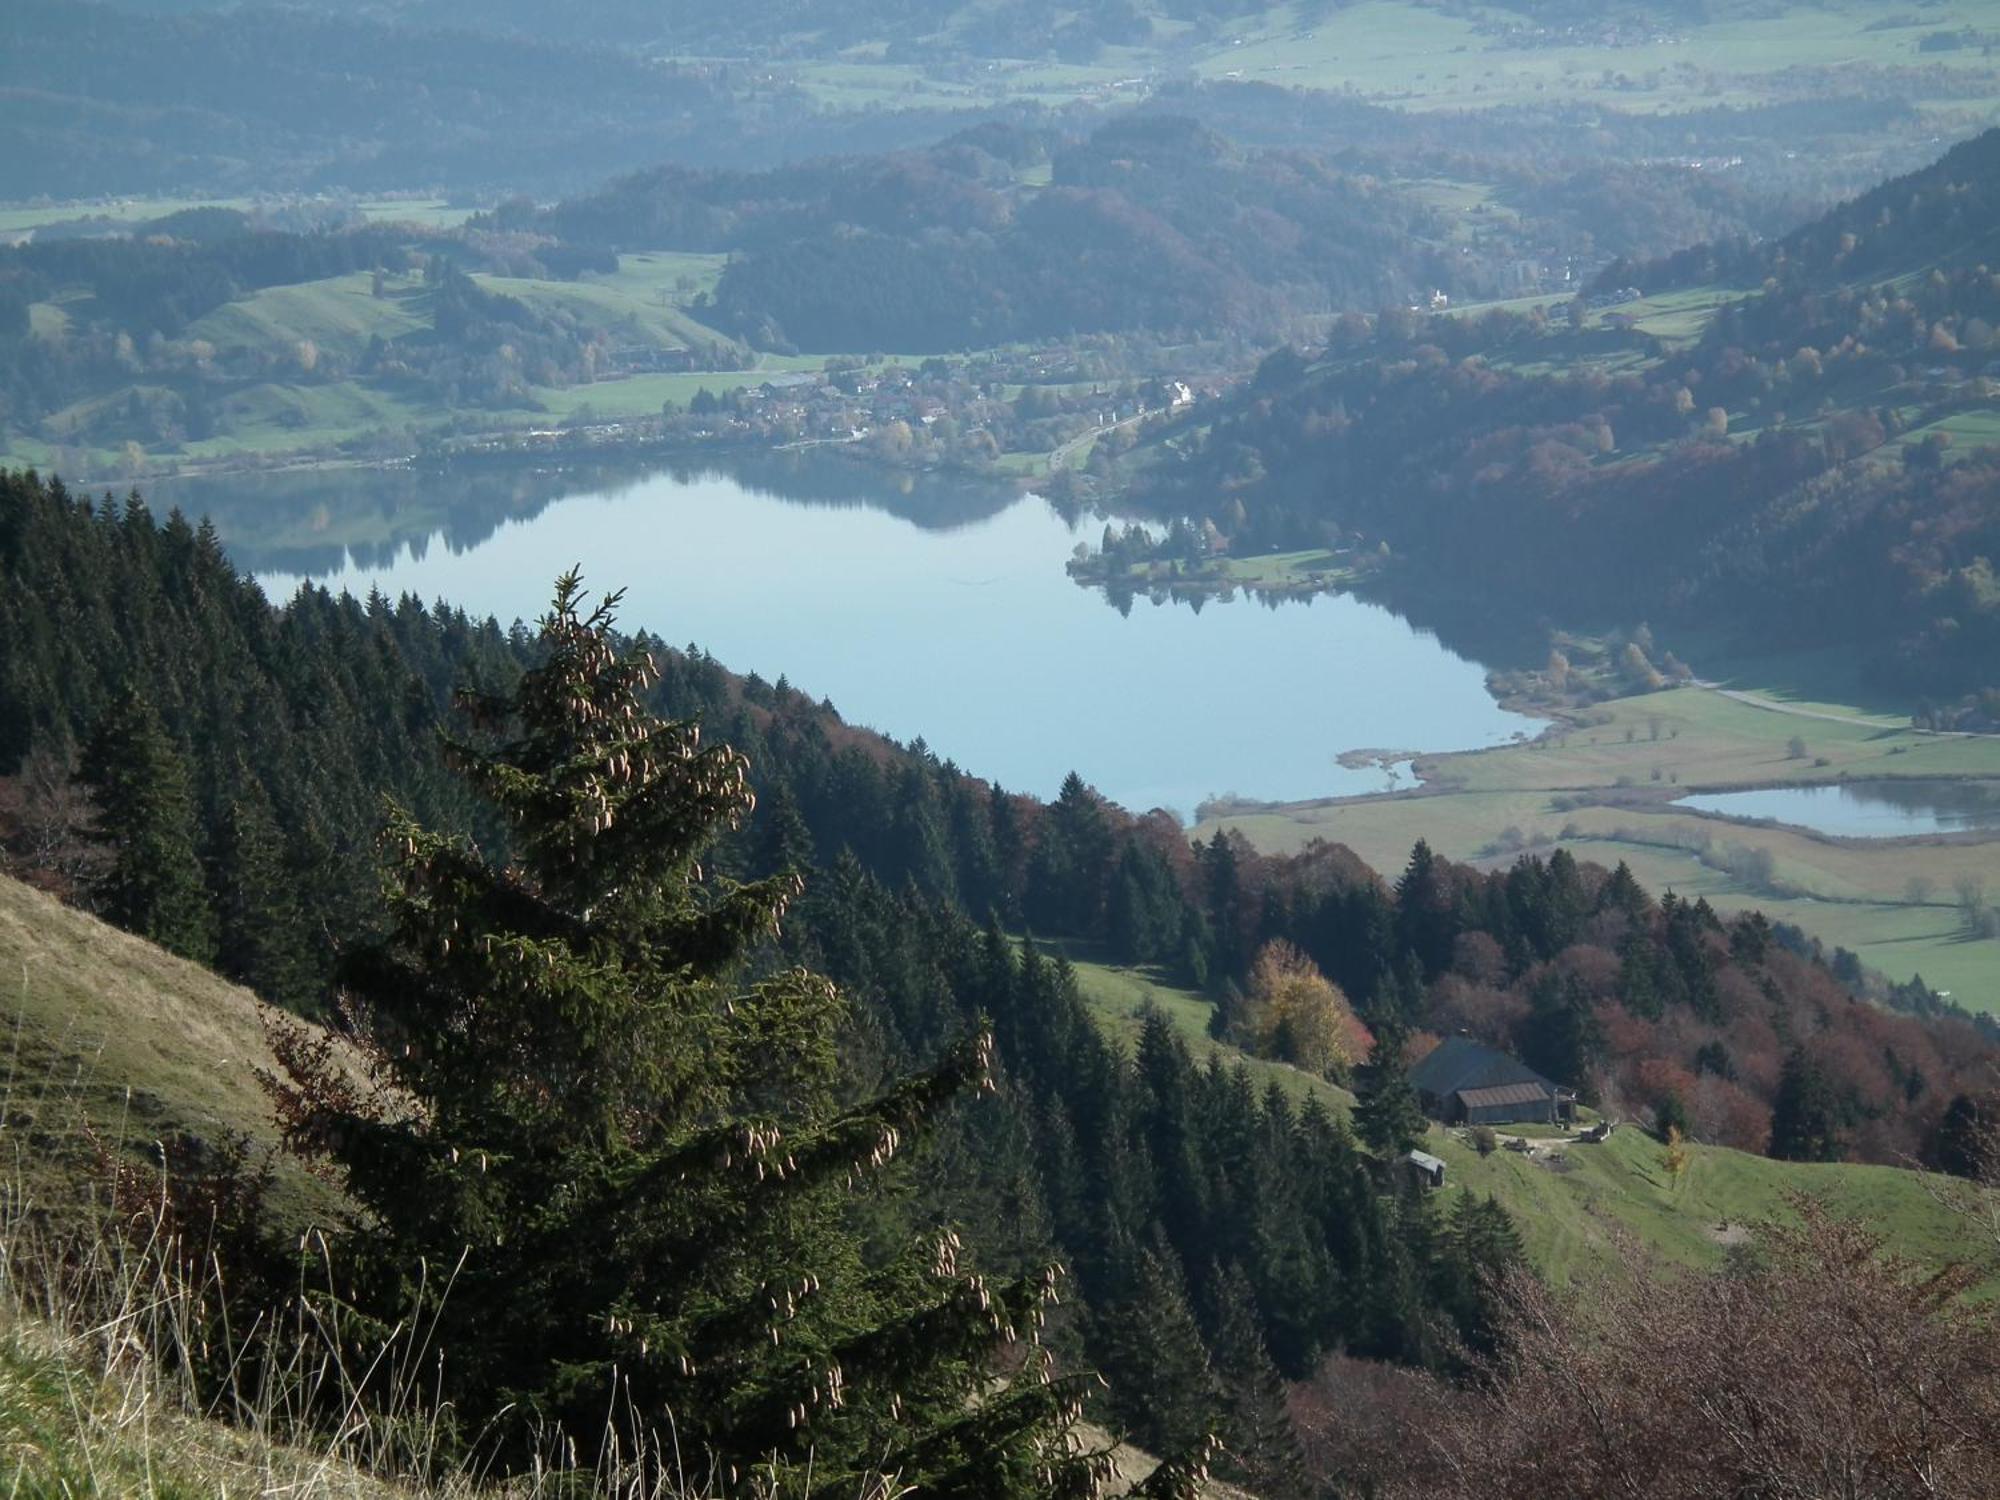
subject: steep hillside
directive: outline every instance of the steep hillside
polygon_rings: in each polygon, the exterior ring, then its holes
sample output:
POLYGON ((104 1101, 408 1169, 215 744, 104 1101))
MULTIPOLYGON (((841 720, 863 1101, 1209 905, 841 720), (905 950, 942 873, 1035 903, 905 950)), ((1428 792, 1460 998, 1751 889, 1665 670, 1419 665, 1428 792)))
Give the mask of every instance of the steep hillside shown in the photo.
MULTIPOLYGON (((237 1133, 268 1139, 270 1114, 252 1070, 272 1063, 253 995, 12 880, 0 876, 0 973, 20 977, 9 996, 12 1062, 3 1142, 13 1145, 14 1162, 55 1167, 42 1153, 55 1140, 72 1163, 80 1146, 72 1135, 78 1111, 135 1159, 156 1158, 155 1141, 174 1141, 184 1150, 237 1133)), ((1495 1196, 1513 1216, 1535 1264, 1557 1281, 1586 1280, 1617 1265, 1623 1236, 1674 1264, 1712 1265, 1746 1225, 1789 1214, 1786 1195, 1806 1191, 1878 1228, 1915 1259, 1942 1264, 1967 1252, 1967 1237, 1916 1173, 1888 1167, 1787 1163, 1717 1147, 1692 1145, 1690 1169, 1676 1182, 1664 1167, 1661 1145, 1635 1126, 1616 1132, 1607 1143, 1523 1155, 1504 1151, 1482 1158, 1455 1132, 1432 1127, 1425 1147, 1448 1160, 1450 1186, 1495 1196)), ((1198 1054, 1247 1063, 1259 1083, 1276 1080, 1299 1099, 1315 1097, 1344 1116, 1353 1095, 1284 1066, 1252 1059, 1206 1036, 1211 1003, 1146 971, 1079 959, 1074 966, 1097 1024, 1122 1043, 1137 1042, 1139 1013, 1151 1006, 1167 1014, 1198 1054)))
POLYGON ((2000 282, 1988 264, 2000 221, 1993 185, 2000 132, 1993 132, 1828 216, 1771 251, 1691 258, 1670 280, 1711 272, 1723 280, 1646 298, 1620 286, 1559 306, 1493 307, 1427 316, 1412 311, 1344 321, 1314 357, 1272 360, 1232 409, 1163 431, 1134 482, 1138 498, 1160 511, 1213 520, 1235 554, 1363 537, 1386 541, 1397 559, 1387 585, 1417 598, 1471 594, 1488 614, 1696 626, 1779 649, 1839 646, 1914 709, 1918 695, 1954 699, 1995 685, 2000 613, 1990 560, 2000 553, 2000 341, 2000 282))
MULTIPOLYGON (((118 931, 34 889, 0 874, 0 1013, 6 1021, 5 1118, 0 1123, 0 1171, 25 1187, 32 1202, 59 1210, 100 1143, 135 1164, 158 1165, 163 1145, 179 1163, 212 1164, 233 1137, 271 1143, 271 1113, 254 1072, 274 1065, 254 995, 143 940, 118 931)), ((281 1199, 295 1208, 324 1200, 320 1187, 302 1175, 286 1178, 281 1199)))
POLYGON ((1751 285, 1767 276, 1786 286, 1832 287, 1976 265, 2000 249, 2000 131, 1989 131, 1957 145, 1933 163, 1880 184, 1785 235, 1761 245, 1701 245, 1644 265, 1616 263, 1598 279, 1601 289, 1631 284, 1653 291, 1748 278, 1751 285))
MULTIPOLYGON (((1810 1194, 1841 1215, 1860 1218, 1921 1264, 1944 1265, 1984 1253, 1963 1222, 1942 1205, 1925 1174, 1887 1166, 1784 1162, 1728 1148, 1690 1143, 1687 1169, 1677 1178, 1667 1169, 1662 1143, 1634 1124, 1598 1144, 1565 1143, 1554 1132, 1525 1128, 1536 1148, 1532 1154, 1502 1149, 1481 1157, 1463 1131, 1432 1124, 1423 1147, 1447 1161, 1447 1191, 1491 1195, 1509 1211, 1534 1265, 1558 1284, 1583 1284, 1627 1266, 1632 1249, 1675 1266, 1712 1267, 1760 1221, 1795 1219, 1790 1195, 1810 1194)), ((1352 1110, 1353 1095, 1284 1065, 1250 1058, 1206 1035, 1211 1003, 1142 970, 1079 960, 1078 980, 1097 1020, 1114 1036, 1135 1037, 1138 1017, 1151 1007, 1168 1016, 1196 1049, 1250 1067, 1261 1083, 1275 1080, 1295 1095, 1316 1097, 1339 1114, 1352 1110)), ((2000 1262, 1987 1266, 1988 1279, 2000 1281, 2000 1262)))
MULTIPOLYGON (((45 1283, 32 1232, 46 1218, 62 1222, 99 1166, 101 1145, 141 1168, 158 1164, 163 1144, 178 1164, 199 1169, 229 1137, 245 1137, 260 1151, 273 1145, 271 1114, 255 1071, 275 1066, 254 995, 0 874, 0 973, 7 976, 8 1061, 0 1091, 0 1451, 27 1457, 14 1476, 28 1494, 135 1493, 175 1500, 236 1491, 374 1500, 463 1492, 450 1473, 435 1487, 380 1482, 355 1463, 394 1446, 387 1435, 352 1429, 328 1452, 293 1448, 204 1419, 168 1368, 179 1329, 172 1315, 143 1324, 148 1357, 107 1359, 90 1329, 92 1316, 65 1284, 45 1283)), ((1095 1427, 1084 1428, 1085 1440, 1111 1448, 1110 1495, 1124 1494, 1156 1468, 1159 1460, 1095 1427)), ((279 1213, 324 1214, 333 1202, 326 1184, 286 1169, 272 1200, 279 1213)), ((631 1492, 672 1500, 684 1492, 645 1483, 631 1492)), ((1200 1493, 1228 1498, 1245 1492, 1214 1481, 1200 1493)))

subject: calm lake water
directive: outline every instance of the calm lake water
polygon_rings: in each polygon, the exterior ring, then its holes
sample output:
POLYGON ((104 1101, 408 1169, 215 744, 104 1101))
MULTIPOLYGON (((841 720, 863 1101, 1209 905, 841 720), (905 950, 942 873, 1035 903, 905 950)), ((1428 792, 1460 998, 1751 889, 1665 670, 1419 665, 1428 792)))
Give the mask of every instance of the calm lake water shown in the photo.
POLYGON ((574 562, 593 588, 626 587, 622 623, 705 648, 724 664, 830 698, 845 718, 907 740, 921 734, 936 753, 1013 788, 1050 796, 1070 769, 1130 808, 1168 807, 1186 816, 1213 793, 1282 800, 1382 790, 1386 773, 1338 766, 1340 752, 1358 748, 1448 750, 1500 743, 1540 723, 1500 709, 1485 690, 1483 669, 1384 608, 1341 596, 1270 607, 1242 598, 1201 608, 1139 600, 1124 614, 1068 578, 1062 566, 1080 540, 1095 540, 1102 522, 1068 523, 1044 501, 983 487, 908 480, 828 458, 816 464, 657 471, 638 478, 602 470, 436 476, 358 471, 160 485, 153 500, 212 517, 235 560, 282 600, 306 577, 336 589, 414 593, 507 621, 539 615, 557 573, 574 562))
POLYGON ((1678 806, 1735 817, 1776 820, 1836 836, 1885 838, 2000 828, 2000 784, 1975 782, 1852 782, 1833 785, 1769 789, 1689 796, 1678 800, 1678 806))

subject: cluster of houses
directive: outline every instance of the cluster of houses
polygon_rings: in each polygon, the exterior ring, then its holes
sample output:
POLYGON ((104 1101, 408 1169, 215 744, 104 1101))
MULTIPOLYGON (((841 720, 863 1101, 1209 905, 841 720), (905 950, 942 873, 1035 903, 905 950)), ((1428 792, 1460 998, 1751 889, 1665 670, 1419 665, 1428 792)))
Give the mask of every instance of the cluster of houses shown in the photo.
POLYGON ((1155 411, 1181 412, 1196 401, 1196 390, 1185 380, 1169 379, 1111 387, 1101 384, 1049 384, 1031 388, 1024 382, 971 379, 956 369, 927 365, 914 369, 904 366, 784 373, 718 398, 713 412, 691 407, 686 419, 690 437, 729 435, 783 443, 851 443, 900 429, 922 442, 926 434, 968 448, 983 444, 994 454, 1034 445, 1026 428, 1039 419, 1058 418, 1065 434, 1101 430, 1155 411), (1045 392, 1032 410, 1001 394, 1011 386, 1045 392))

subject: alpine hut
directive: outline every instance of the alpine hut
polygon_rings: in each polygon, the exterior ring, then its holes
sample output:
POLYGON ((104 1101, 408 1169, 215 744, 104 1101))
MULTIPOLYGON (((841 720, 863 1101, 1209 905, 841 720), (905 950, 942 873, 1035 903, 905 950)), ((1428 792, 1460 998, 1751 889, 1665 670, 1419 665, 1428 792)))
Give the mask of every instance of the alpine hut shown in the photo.
POLYGON ((1572 1115, 1575 1093, 1556 1085, 1519 1060, 1462 1035, 1445 1040, 1411 1070, 1410 1079, 1427 1114, 1448 1124, 1556 1123, 1572 1115))

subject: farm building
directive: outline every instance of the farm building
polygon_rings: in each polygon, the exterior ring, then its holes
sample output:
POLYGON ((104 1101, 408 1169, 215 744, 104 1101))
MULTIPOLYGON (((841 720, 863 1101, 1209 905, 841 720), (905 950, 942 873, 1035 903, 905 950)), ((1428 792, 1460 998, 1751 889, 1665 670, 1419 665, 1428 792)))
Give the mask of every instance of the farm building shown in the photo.
POLYGON ((1427 1189, 1441 1188, 1445 1183, 1446 1164, 1442 1159, 1420 1150, 1410 1150, 1402 1159, 1406 1169, 1413 1180, 1420 1186, 1427 1189))
POLYGON ((1573 1113, 1574 1092, 1554 1084, 1517 1059, 1463 1036, 1445 1040, 1412 1069, 1410 1077, 1426 1113, 1449 1124, 1555 1123, 1573 1113))

